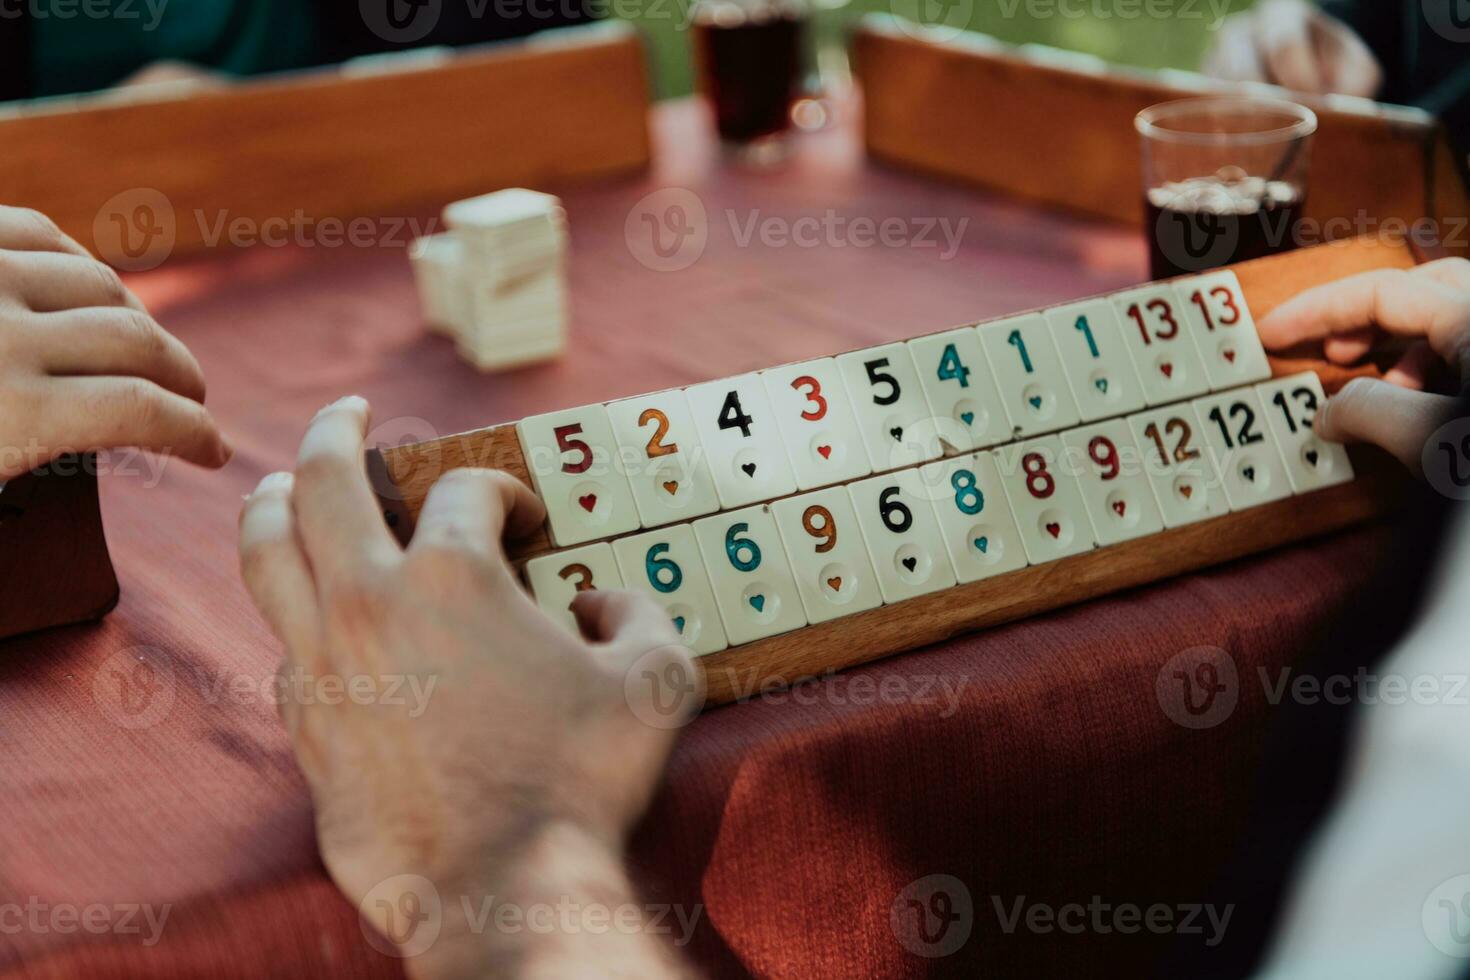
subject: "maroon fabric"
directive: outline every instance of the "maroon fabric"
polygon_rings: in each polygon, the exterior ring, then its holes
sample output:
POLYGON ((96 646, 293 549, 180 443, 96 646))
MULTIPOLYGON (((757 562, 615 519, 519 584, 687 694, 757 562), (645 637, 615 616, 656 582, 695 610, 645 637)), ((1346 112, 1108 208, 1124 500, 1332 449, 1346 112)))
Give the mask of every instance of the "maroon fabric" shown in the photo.
MULTIPOLYGON (((211 380, 210 403, 239 450, 222 475, 170 463, 156 487, 144 474, 106 477, 103 507, 124 596, 105 623, 6 642, 0 662, 0 906, 142 903, 171 906, 161 941, 145 948, 137 935, 0 928, 0 974, 172 976, 315 973, 396 976, 400 966, 365 944, 353 908, 331 888, 314 849, 310 803, 272 706, 261 693, 279 653, 237 581, 233 533, 240 497, 266 472, 289 465, 305 422, 318 406, 349 391, 368 395, 387 430, 429 436, 901 338, 964 321, 1121 287, 1144 278, 1144 249, 1134 233, 1101 228, 865 165, 850 128, 803 140, 798 158, 781 173, 736 172, 717 161, 703 116, 689 103, 659 108, 660 166, 650 179, 563 189, 572 228, 573 349, 555 365, 484 377, 457 360, 448 341, 424 334, 402 249, 269 249, 213 256, 134 278, 140 293, 197 354, 211 380), (828 207, 847 217, 971 219, 958 255, 946 262, 938 248, 741 248, 731 230, 751 217, 821 217, 828 207), (705 256, 679 273, 645 269, 625 244, 625 220, 635 201, 665 182, 696 191, 711 222, 705 256)), ((646 898, 701 913, 693 954, 714 973, 793 977, 1141 973, 1168 936, 1004 934, 992 902, 1184 902, 1196 898, 1241 822, 1267 706, 1254 668, 1288 663, 1310 644, 1315 625, 1361 580, 1377 533, 1354 532, 991 631, 813 683, 799 693, 710 711, 687 730, 632 851, 646 898), (1240 670, 1240 706, 1218 727, 1196 732, 1170 722, 1154 693, 1161 666, 1182 648, 1221 646, 1240 670), (890 925, 890 907, 908 883, 932 873, 956 876, 970 891, 973 935, 957 954, 933 960, 907 951, 890 925), (955 712, 930 701, 940 681, 961 692, 955 712), (860 679, 906 686, 866 693, 860 679)))

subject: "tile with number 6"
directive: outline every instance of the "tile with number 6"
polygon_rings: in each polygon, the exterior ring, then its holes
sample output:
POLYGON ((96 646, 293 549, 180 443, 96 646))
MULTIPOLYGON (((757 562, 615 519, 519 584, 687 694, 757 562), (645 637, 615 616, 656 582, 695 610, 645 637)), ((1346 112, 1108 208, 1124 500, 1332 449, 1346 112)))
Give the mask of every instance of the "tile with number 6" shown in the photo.
POLYGON ((905 344, 896 343, 840 355, 837 359, 874 473, 883 472, 939 457, 944 453, 911 354, 905 344))
POLYGON ((1190 404, 1180 404, 1136 414, 1127 420, 1142 456, 1143 468, 1153 489, 1167 528, 1174 528, 1228 512, 1230 508, 1223 484, 1214 462, 1204 450, 1205 438, 1197 428, 1196 414, 1190 404))
POLYGON ((1002 483, 1030 563, 1034 565, 1090 550, 1094 545, 1093 531, 1077 478, 1065 470, 1064 447, 1060 437, 1053 435, 1001 447, 994 452, 1002 483))
POLYGON ((1326 399, 1320 380, 1313 371, 1275 379, 1255 386, 1273 434, 1276 439, 1294 493, 1301 493, 1353 480, 1353 470, 1345 448, 1340 444, 1328 442, 1317 437, 1312 427, 1316 412, 1326 399))
POLYGON ((1045 318, 1038 313, 978 325, 976 328, 1013 427, 1013 437, 1022 437, 1054 431, 1077 424, 1080 418, 1073 394, 1045 318))
POLYGON ((617 444, 604 405, 597 404, 526 418, 517 424, 517 431, 534 487, 546 506, 551 539, 558 546, 573 545, 634 530, 641 526, 629 481, 617 464, 617 444))
POLYGON ((815 624, 877 607, 884 602, 847 489, 840 486, 791 497, 775 502, 771 507, 809 622, 815 624))
POLYGON ((769 369, 761 373, 799 489, 807 490, 849 481, 872 473, 865 447, 835 358, 825 358, 769 369))
POLYGON ((891 603, 954 586, 957 580, 935 515, 929 501, 930 493, 915 468, 858 481, 848 485, 859 526, 867 545, 884 601, 891 603))
POLYGON ((1143 389, 1147 404, 1154 406, 1189 398, 1210 391, 1210 385, 1195 342, 1186 333, 1185 316, 1172 287, 1165 282, 1117 294, 1110 298, 1120 318, 1123 337, 1143 389))
POLYGON ((1161 531, 1164 527, 1161 512, 1143 465, 1142 454, 1125 419, 1115 419, 1068 431, 1061 435, 1066 453, 1065 468, 1077 476, 1098 545, 1105 546, 1161 531))
POLYGON ((706 453, 722 508, 729 509, 789 494, 797 489, 794 475, 765 386, 758 374, 751 373, 689 387, 685 393, 701 443, 706 453))
POLYGON ((623 588, 623 581, 611 546, 604 542, 594 544, 538 557, 527 562, 525 568, 526 578, 537 604, 552 617, 575 633, 580 632, 569 606, 576 595, 584 591, 623 588))
POLYGON ((971 328, 961 328, 907 341, 940 436, 949 446, 947 454, 985 448, 1011 439, 1011 424, 976 332, 971 328))
POLYGON ((713 479, 682 390, 674 389, 610 403, 606 407, 620 453, 620 461, 627 474, 643 527, 651 528, 708 514, 720 510, 713 479))
POLYGON ((1251 388, 1241 388, 1222 394, 1205 397, 1192 402, 1207 450, 1211 455, 1220 474, 1231 510, 1236 511, 1290 496, 1292 492, 1289 478, 1257 392, 1251 388))
POLYGON ((1174 283, 1175 289, 1189 329, 1201 356, 1211 388, 1216 391, 1269 379, 1271 371, 1254 322, 1235 274, 1232 270, 1220 270, 1174 283))
POLYGON ((1135 411, 1145 406, 1143 391, 1122 338, 1117 313, 1106 299, 1094 299, 1047 310, 1045 316, 1070 384, 1082 421, 1094 421, 1135 411))
POLYGON ((1001 481, 993 452, 981 452, 928 464, 921 471, 921 478, 931 502, 947 550, 959 583, 969 583, 1027 566, 1027 557, 1001 481))
POLYGON ((807 626, 804 609, 781 539, 768 505, 759 505, 702 519, 692 524, 730 644, 739 645, 807 626))
POLYGON ((676 525, 620 539, 612 545, 626 588, 647 593, 666 609, 684 644, 699 656, 723 650, 729 645, 695 535, 689 525, 676 525))

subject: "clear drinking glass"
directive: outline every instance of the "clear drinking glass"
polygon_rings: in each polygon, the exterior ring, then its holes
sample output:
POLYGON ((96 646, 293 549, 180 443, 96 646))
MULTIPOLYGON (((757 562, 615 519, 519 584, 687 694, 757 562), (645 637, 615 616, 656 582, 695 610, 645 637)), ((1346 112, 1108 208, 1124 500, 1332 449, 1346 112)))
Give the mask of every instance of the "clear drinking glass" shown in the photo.
POLYGON ((791 107, 800 95, 805 68, 805 35, 809 12, 805 0, 697 0, 692 20, 695 60, 700 88, 712 103, 719 134, 725 145, 758 157, 760 150, 777 150, 791 124, 791 107))
POLYGON ((1167 102, 1145 109, 1134 118, 1141 139, 1145 229, 1149 242, 1151 278, 1156 279, 1191 273, 1288 250, 1297 245, 1296 226, 1307 194, 1311 141, 1318 122, 1311 109, 1285 100, 1250 97, 1202 97, 1167 102))

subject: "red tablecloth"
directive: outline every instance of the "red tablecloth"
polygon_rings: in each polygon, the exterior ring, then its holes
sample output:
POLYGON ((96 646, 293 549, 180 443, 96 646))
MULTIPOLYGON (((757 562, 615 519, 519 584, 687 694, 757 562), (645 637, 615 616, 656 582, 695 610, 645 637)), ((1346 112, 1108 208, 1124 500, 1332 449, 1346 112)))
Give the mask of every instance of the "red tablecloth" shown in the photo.
MULTIPOLYGON (((400 965, 367 947, 354 910, 330 885, 314 848, 309 800, 265 689, 279 652, 237 581, 233 530, 241 496, 266 472, 289 465, 305 422, 317 407, 348 391, 368 395, 386 432, 429 436, 896 339, 968 320, 1117 288, 1144 278, 1144 250, 1134 234, 1081 223, 865 165, 850 127, 802 140, 798 157, 782 173, 739 173, 718 161, 700 111, 687 102, 658 109, 659 167, 648 179, 562 189, 571 222, 572 351, 558 364, 482 377, 457 360, 448 341, 424 334, 402 248, 264 248, 172 265, 133 280, 160 318, 196 352, 211 381, 209 402, 239 450, 222 475, 177 465, 104 479, 104 513, 124 595, 105 623, 6 642, 0 660, 0 974, 192 976, 253 973, 397 975, 400 965), (943 247, 741 245, 736 232, 752 219, 822 217, 969 220, 959 252, 946 260, 943 247), (633 202, 665 184, 694 190, 709 215, 705 255, 685 271, 659 272, 639 264, 623 237, 633 202), (126 906, 169 911, 156 944, 142 915, 125 923, 126 906), (66 917, 95 904, 108 930, 91 932, 66 917)), ((1363 530, 1120 595, 817 681, 792 694, 710 711, 687 730, 632 851, 645 898, 700 917, 691 952, 714 973, 798 977, 1137 975, 1150 966, 1169 935, 1005 929, 1017 907, 1196 901, 1241 823, 1268 702, 1256 668, 1277 669, 1310 645, 1316 625, 1362 577, 1379 534, 1363 530), (1171 722, 1155 691, 1162 667, 1182 649, 1219 646, 1238 668, 1238 706, 1217 726, 1197 731, 1171 722), (928 875, 952 875, 969 895, 946 886, 969 940, 952 956, 926 958, 901 919, 928 875)), ((411 159, 384 180, 413 180, 411 159)))

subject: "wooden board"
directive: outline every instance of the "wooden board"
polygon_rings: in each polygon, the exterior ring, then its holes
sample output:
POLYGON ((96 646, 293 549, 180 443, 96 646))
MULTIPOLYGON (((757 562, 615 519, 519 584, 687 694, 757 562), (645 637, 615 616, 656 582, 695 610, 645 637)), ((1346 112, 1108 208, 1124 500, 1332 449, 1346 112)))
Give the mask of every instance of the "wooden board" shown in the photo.
MULTIPOLYGON (((1049 49, 1016 48, 978 35, 930 38, 904 32, 892 18, 865 18, 853 39, 855 67, 864 84, 865 141, 869 154, 896 166, 974 183, 1026 200, 1137 226, 1143 219, 1139 141, 1132 121, 1137 112, 1160 101, 1242 89, 1186 73, 1155 73, 1109 66, 1098 60, 1049 49)), ((1392 218, 1407 225, 1426 216, 1439 221, 1439 236, 1461 255, 1470 250, 1466 186, 1439 124, 1422 111, 1357 100, 1308 98, 1266 85, 1247 90, 1305 102, 1319 115, 1305 216, 1323 230, 1324 240, 1381 233, 1392 218)))
MULTIPOLYGON (((1381 454, 1353 450, 1358 477, 1353 482, 1021 570, 700 657, 711 705, 723 703, 953 636, 1229 560, 1350 525, 1389 510, 1404 473, 1381 454)), ((531 482, 513 423, 421 443, 372 449, 368 465, 386 517, 401 541, 408 541, 428 490, 444 472, 462 466, 496 467, 531 482)), ((1401 242, 1361 238, 1233 265, 1250 308, 1257 318, 1307 288, 1371 269, 1413 267, 1416 255, 1401 242)), ((1330 394, 1356 374, 1374 373, 1372 366, 1349 370, 1309 359, 1271 358, 1274 376, 1316 369, 1330 394)), ((508 543, 510 558, 517 563, 553 550, 544 528, 529 539, 508 543)))
POLYGON ((0 181, 7 204, 29 206, 49 214, 68 232, 112 262, 120 249, 113 211, 131 224, 133 204, 156 201, 142 192, 159 191, 170 205, 174 255, 208 247, 222 221, 244 220, 253 229, 301 215, 308 221, 417 215, 457 199, 512 185, 531 185, 637 171, 649 163, 647 84, 641 39, 624 24, 572 28, 443 57, 442 62, 388 61, 376 73, 336 68, 243 82, 185 97, 129 102, 116 93, 13 107, 0 115, 0 181))

